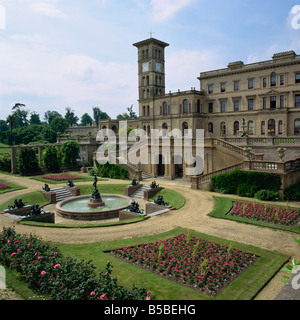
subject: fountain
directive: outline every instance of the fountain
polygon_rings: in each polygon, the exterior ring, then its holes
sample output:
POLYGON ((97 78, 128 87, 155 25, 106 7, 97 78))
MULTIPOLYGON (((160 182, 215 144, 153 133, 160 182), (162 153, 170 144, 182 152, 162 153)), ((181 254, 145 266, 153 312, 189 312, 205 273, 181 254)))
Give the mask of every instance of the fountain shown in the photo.
POLYGON ((60 216, 64 218, 78 220, 99 220, 115 218, 119 218, 119 212, 129 207, 131 203, 131 198, 127 196, 114 194, 105 194, 101 196, 97 188, 97 178, 94 174, 94 184, 93 182, 94 189, 91 196, 90 195, 86 195, 68 198, 56 204, 56 213, 60 216))

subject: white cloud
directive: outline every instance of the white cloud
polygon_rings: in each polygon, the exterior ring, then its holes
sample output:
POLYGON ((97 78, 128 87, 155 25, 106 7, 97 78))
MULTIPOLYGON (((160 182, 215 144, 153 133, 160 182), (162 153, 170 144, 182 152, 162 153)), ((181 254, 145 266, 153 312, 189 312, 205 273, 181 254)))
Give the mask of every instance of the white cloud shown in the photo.
POLYGON ((191 4, 194 0, 151 0, 152 10, 153 8, 152 14, 155 20, 164 20, 170 18, 177 13, 177 12, 191 4))
POLYGON ((40 14, 45 15, 50 17, 59 18, 64 18, 66 15, 55 6, 53 2, 57 2, 54 0, 50 1, 36 2, 33 2, 31 6, 34 11, 40 14))

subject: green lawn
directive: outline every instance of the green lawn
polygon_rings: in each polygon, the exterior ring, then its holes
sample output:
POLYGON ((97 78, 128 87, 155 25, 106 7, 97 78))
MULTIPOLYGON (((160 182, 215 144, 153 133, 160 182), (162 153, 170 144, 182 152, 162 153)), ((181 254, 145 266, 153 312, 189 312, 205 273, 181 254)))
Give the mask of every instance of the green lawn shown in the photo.
POLYGON ((185 198, 180 194, 175 191, 168 189, 163 188, 151 199, 149 200, 152 201, 157 198, 158 195, 162 195, 164 200, 164 201, 169 202, 169 204, 173 207, 177 209, 180 209, 185 203, 185 198))
MULTIPOLYGON (((56 244, 65 256, 70 256, 75 257, 80 260, 82 259, 86 261, 91 260, 98 270, 103 268, 109 260, 113 266, 113 276, 117 277, 120 284, 128 288, 133 283, 138 286, 142 286, 156 294, 158 299, 165 300, 252 300, 257 294, 266 284, 281 268, 284 264, 288 261, 289 257, 283 254, 266 250, 256 247, 235 242, 234 246, 246 251, 254 254, 260 257, 258 261, 252 266, 215 298, 210 297, 202 293, 168 280, 148 271, 139 268, 109 255, 106 251, 111 251, 117 248, 151 242, 172 237, 179 234, 190 231, 186 229, 178 228, 165 233, 152 236, 117 241, 83 244, 56 244)), ((196 236, 204 238, 208 240, 230 245, 230 240, 223 239, 192 231, 196 236)))
MULTIPOLYGON (((300 233, 300 228, 298 227, 298 223, 292 227, 285 226, 283 225, 264 222, 257 221, 239 217, 228 215, 226 214, 231 210, 232 204, 232 202, 236 200, 241 200, 239 199, 230 198, 222 197, 218 197, 214 196, 216 203, 215 207, 208 215, 216 218, 225 219, 236 221, 242 223, 258 225, 258 226, 276 229, 298 233, 300 233)), ((278 206, 281 204, 277 204, 271 203, 271 205, 278 206)), ((256 201, 257 204, 260 201, 256 201)), ((284 205, 282 204, 282 206, 286 206, 284 205)))
POLYGON ((10 154, 11 150, 8 146, 8 145, 1 143, 0 142, 0 147, 4 147, 5 148, 0 148, 0 154, 4 154, 6 153, 10 154))

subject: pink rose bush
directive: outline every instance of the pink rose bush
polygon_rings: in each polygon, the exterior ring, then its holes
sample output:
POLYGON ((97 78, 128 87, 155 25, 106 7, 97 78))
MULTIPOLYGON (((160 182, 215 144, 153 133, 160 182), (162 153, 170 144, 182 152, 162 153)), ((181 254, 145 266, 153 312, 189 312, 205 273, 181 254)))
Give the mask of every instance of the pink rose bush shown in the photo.
POLYGON ((155 295, 144 288, 137 287, 133 284, 131 288, 125 288, 119 285, 116 278, 112 278, 112 270, 113 266, 108 262, 103 270, 100 270, 98 274, 95 273, 95 267, 90 261, 86 262, 69 257, 64 257, 61 252, 51 245, 41 241, 35 235, 22 235, 18 234, 11 228, 3 228, 3 232, 0 235, 0 264, 19 272, 23 280, 28 283, 29 287, 41 294, 49 296, 52 300, 144 300, 151 295, 151 300, 155 299, 155 295))
POLYGON ((299 221, 300 217, 300 213, 299 209, 295 209, 278 206, 275 206, 266 204, 256 203, 241 201, 234 201, 232 209, 229 214, 236 216, 253 220, 283 225, 288 226, 292 226, 299 221))
POLYGON ((148 270, 156 272, 160 275, 177 281, 182 284, 198 289, 212 295, 214 295, 219 292, 241 273, 257 260, 256 256, 246 252, 237 248, 231 248, 216 242, 210 241, 185 234, 181 234, 169 239, 129 247, 118 248, 114 251, 117 257, 122 257, 126 261, 134 263, 148 270))

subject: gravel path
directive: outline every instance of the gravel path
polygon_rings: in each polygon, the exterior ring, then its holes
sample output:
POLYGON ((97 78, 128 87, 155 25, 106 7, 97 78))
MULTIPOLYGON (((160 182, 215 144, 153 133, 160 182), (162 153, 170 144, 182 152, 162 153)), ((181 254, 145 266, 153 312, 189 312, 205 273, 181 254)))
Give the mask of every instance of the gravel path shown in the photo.
MULTIPOLYGON (((293 240, 300 237, 292 233, 249 225, 227 220, 213 218, 206 215, 214 208, 215 203, 213 197, 214 193, 204 191, 194 190, 190 189, 190 184, 179 180, 172 181, 160 179, 156 179, 156 182, 164 187, 172 189, 184 195, 186 203, 182 208, 163 215, 153 217, 143 222, 135 224, 112 227, 107 227, 84 229, 74 229, 46 228, 18 225, 16 226, 13 221, 4 216, 0 215, 0 227, 15 225, 15 229, 19 233, 28 233, 32 232, 45 240, 49 241, 67 243, 90 243, 94 242, 124 239, 156 234, 171 230, 177 227, 187 228, 219 237, 260 247, 266 249, 281 252, 287 254, 300 261, 300 252, 299 245, 293 240)), ((41 190, 43 183, 28 179, 15 176, 7 176, 0 173, 0 179, 5 179, 29 188, 27 189, 4 194, 0 194, 0 203, 10 199, 14 199, 25 193, 37 190, 41 190)), ((283 286, 282 282, 282 274, 280 271, 256 298, 258 299, 269 300, 273 300, 283 286)), ((99 182, 102 184, 120 183, 119 179, 99 182)), ((300 206, 298 203, 294 205, 300 206)))

